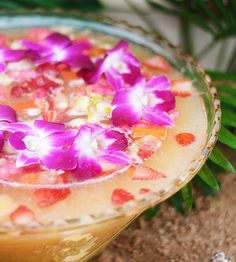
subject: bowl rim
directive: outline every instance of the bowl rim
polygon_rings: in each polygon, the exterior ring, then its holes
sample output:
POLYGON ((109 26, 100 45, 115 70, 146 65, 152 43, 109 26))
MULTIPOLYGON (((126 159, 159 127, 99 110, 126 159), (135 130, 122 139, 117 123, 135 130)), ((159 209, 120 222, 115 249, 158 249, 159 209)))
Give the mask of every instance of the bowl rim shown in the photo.
POLYGON ((75 230, 93 225, 99 225, 111 220, 134 216, 149 208, 162 202, 174 194, 191 181, 203 165, 213 149, 216 143, 220 128, 221 116, 220 101, 217 95, 216 89, 213 85, 210 78, 196 61, 188 54, 184 52, 181 48, 174 45, 166 39, 156 33, 147 31, 143 27, 135 25, 131 25, 126 21, 112 18, 107 15, 96 13, 90 14, 92 13, 83 14, 77 11, 72 11, 56 10, 52 13, 44 10, 38 10, 32 11, 22 9, 16 12, 14 11, 1 11, 2 15, 0 19, 1 20, 7 17, 20 16, 32 17, 36 15, 48 17, 67 18, 85 21, 85 20, 103 24, 110 26, 117 27, 127 31, 131 30, 134 33, 140 35, 149 36, 155 42, 160 44, 164 49, 165 47, 178 54, 181 59, 185 60, 187 64, 194 68, 204 82, 205 86, 207 89, 211 98, 214 112, 213 113, 214 122, 209 137, 206 141, 201 153, 193 162, 193 163, 187 172, 177 179, 169 182, 171 186, 167 190, 163 189, 157 192, 151 192, 139 199, 131 201, 120 207, 112 207, 109 211, 102 213, 97 216, 89 215, 85 216, 81 216, 77 219, 69 220, 65 220, 65 224, 61 225, 56 225, 52 224, 31 229, 19 227, 14 225, 5 229, 0 229, 0 234, 5 235, 6 233, 21 229, 24 231, 24 235, 32 235, 42 233, 47 233, 64 232, 68 230, 75 230))

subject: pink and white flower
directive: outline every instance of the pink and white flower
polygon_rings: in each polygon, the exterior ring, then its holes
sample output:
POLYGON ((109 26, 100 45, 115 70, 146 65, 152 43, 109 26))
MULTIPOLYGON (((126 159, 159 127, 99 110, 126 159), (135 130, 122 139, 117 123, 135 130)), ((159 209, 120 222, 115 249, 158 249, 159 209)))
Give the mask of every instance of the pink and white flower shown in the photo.
POLYGON ((94 84, 104 74, 109 83, 116 89, 120 89, 119 88, 123 79, 126 83, 133 84, 140 75, 140 64, 138 60, 134 57, 128 49, 128 44, 125 40, 121 40, 114 48, 108 51, 103 59, 98 59, 95 63, 94 70, 83 70, 79 72, 79 75, 83 77, 86 82, 90 84, 94 84))
POLYGON ((91 47, 89 42, 84 40, 73 43, 70 38, 66 36, 59 33, 52 33, 44 39, 46 45, 42 45, 34 42, 26 41, 21 42, 27 49, 28 56, 36 60, 37 63, 41 64, 50 62, 51 63, 56 63, 63 62, 68 64, 72 67, 81 68, 92 68, 92 63, 87 55, 82 54, 91 47))
POLYGON ((128 156, 125 151, 128 145, 128 142, 124 134, 117 131, 103 128, 98 125, 85 125, 80 129, 78 134, 75 139, 73 146, 72 146, 77 157, 77 166, 74 172, 78 180, 83 180, 87 179, 92 178, 102 173, 103 169, 102 165, 108 162, 116 165, 117 166, 122 167, 130 164, 130 160, 128 156))
POLYGON ((175 96, 169 89, 170 84, 168 80, 165 76, 160 76, 158 77, 153 77, 150 81, 146 82, 145 78, 140 78, 135 84, 129 87, 124 87, 118 90, 116 93, 112 103, 116 106, 112 113, 112 119, 113 125, 118 126, 133 126, 141 120, 145 120, 153 124, 161 126, 171 126, 173 122, 168 112, 175 108, 175 96))
POLYGON ((5 131, 3 127, 2 126, 7 122, 16 122, 17 120, 17 118, 15 110, 9 106, 5 105, 0 105, 0 151, 2 150, 4 143, 4 135, 5 131))
POLYGON ((9 141, 10 145, 16 149, 21 151, 17 157, 16 165, 18 168, 42 163, 49 169, 57 169, 70 170, 75 168, 77 164, 75 159, 73 156, 74 152, 71 150, 70 146, 73 142, 77 133, 78 132, 72 129, 68 130, 65 130, 65 124, 53 123, 42 120, 36 120, 34 123, 34 128, 27 125, 18 123, 9 124, 5 127, 11 134, 9 137, 9 141))
POLYGON ((8 62, 14 62, 18 61, 25 55, 25 51, 21 50, 14 50, 7 48, 0 48, 0 73, 1 73, 5 72, 6 68, 8 62))

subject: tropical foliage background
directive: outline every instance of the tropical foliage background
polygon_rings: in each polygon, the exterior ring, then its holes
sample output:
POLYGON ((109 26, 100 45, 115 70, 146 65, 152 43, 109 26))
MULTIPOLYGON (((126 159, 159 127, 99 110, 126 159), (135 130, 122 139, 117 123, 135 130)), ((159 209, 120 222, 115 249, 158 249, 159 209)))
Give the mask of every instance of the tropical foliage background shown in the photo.
MULTIPOLYGON (((194 206, 194 199, 193 192, 200 191, 208 195, 214 196, 216 192, 220 190, 219 175, 234 173, 235 169, 224 154, 225 148, 231 149, 235 154, 236 146, 236 40, 235 42, 231 56, 227 58, 225 69, 219 71, 220 65, 225 58, 226 44, 227 39, 236 39, 236 1, 230 0, 142 0, 147 8, 153 10, 174 16, 178 19, 181 26, 181 31, 182 47, 198 60, 207 55, 216 45, 220 45, 216 57, 215 70, 207 70, 219 92, 223 112, 222 125, 220 132, 218 144, 214 149, 207 162, 195 178, 187 185, 170 199, 171 203, 182 213, 190 211, 194 206), (210 35, 209 41, 201 50, 197 52, 193 40, 193 27, 197 27, 204 31, 210 35)), ((22 8, 32 9, 37 8, 43 8, 48 10, 52 10, 60 8, 67 10, 79 10, 85 12, 100 12, 104 10, 108 1, 102 0, 10 0, 6 1, 0 1, 0 9, 4 10, 8 9, 16 11, 22 8)), ((148 9, 146 8, 144 12, 138 8, 141 0, 122 0, 120 3, 124 4, 129 7, 129 11, 134 13, 149 26, 150 30, 160 33, 157 27, 153 26, 153 22, 149 18, 148 9)), ((153 217, 159 209, 159 205, 145 212, 146 217, 153 217)), ((109 11, 116 12, 115 7, 112 8, 111 1, 109 1, 109 11)), ((120 5, 118 0, 117 0, 114 6, 120 5)))

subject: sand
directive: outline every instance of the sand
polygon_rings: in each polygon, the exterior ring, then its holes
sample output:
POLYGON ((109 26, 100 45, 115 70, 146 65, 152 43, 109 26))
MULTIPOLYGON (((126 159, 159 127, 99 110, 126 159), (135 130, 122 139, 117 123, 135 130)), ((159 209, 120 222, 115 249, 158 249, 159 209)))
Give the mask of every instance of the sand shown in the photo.
MULTIPOLYGON (((214 198, 198 195, 196 202, 196 209, 186 216, 183 216, 176 212, 174 208, 167 203, 163 204, 161 209, 157 216, 150 221, 142 217, 135 221, 129 228, 124 231, 102 252, 100 256, 93 260, 93 262, 143 262, 141 261, 150 262, 200 262, 209 261, 216 251, 223 251, 225 255, 230 257, 232 261, 236 261, 236 174, 228 176, 221 176, 222 188, 220 193, 214 198)), ((218 262, 227 260, 213 260, 218 262)), ((231 158, 235 158, 235 151, 234 154, 231 158)))

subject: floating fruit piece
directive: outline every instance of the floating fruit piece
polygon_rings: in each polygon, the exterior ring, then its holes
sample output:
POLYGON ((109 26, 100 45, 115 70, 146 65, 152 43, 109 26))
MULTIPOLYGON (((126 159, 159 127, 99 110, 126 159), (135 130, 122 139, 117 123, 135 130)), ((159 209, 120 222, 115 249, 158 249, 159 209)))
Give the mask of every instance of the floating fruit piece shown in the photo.
POLYGON ((159 71, 167 73, 171 73, 172 71, 172 69, 169 64, 163 57, 159 56, 155 56, 151 58, 145 61, 144 60, 144 65, 145 65, 151 68, 151 69, 155 69, 159 71))
POLYGON ((180 134, 176 135, 176 140, 179 144, 183 146, 187 146, 196 141, 196 140, 195 136, 191 133, 178 133, 180 134))
POLYGON ((33 194, 37 204, 40 208, 48 207, 61 201, 65 199, 71 194, 71 190, 69 188, 57 189, 51 189, 43 188, 41 189, 35 190, 33 194))
POLYGON ((124 204, 135 199, 134 195, 123 189, 115 189, 112 194, 111 199, 113 205, 119 206, 124 204))
POLYGON ((101 176, 103 176, 111 174, 115 172, 120 168, 114 164, 111 163, 107 161, 101 161, 100 164, 102 168, 102 171, 101 176))
POLYGON ((139 190, 139 194, 146 194, 150 192, 150 189, 146 188, 142 188, 139 190))
POLYGON ((146 126, 148 127, 142 126, 134 126, 132 130, 132 137, 135 139, 141 138, 148 135, 151 135, 156 137, 162 141, 165 140, 165 139, 167 135, 167 129, 161 127, 153 126, 146 126))
POLYGON ((21 101, 13 102, 11 105, 12 108, 14 108, 14 110, 18 112, 21 111, 30 109, 34 109, 32 108, 36 109, 38 108, 34 102, 35 101, 28 100, 26 101, 21 101))
POLYGON ((192 86, 192 82, 190 80, 184 79, 180 79, 178 80, 173 80, 171 84, 171 91, 177 96, 183 97, 187 97, 192 95, 193 88, 192 86))
POLYGON ((61 71, 60 74, 63 80, 67 83, 73 80, 79 79, 78 78, 78 77, 75 72, 71 71, 61 71))
POLYGON ((15 203, 14 202, 8 195, 3 194, 1 195, 0 196, 0 217, 1 217, 7 214, 12 211, 15 207, 15 203))
POLYGON ((139 166, 134 167, 134 170, 131 177, 132 180, 158 180, 156 179, 168 178, 164 174, 153 169, 149 167, 146 167, 142 165, 137 165, 139 166))
POLYGON ((156 137, 152 135, 149 135, 145 136, 137 140, 136 142, 139 148, 140 149, 146 151, 150 151, 154 152, 155 151, 161 146, 162 142, 156 137))
POLYGON ((11 221, 15 224, 20 225, 26 225, 32 221, 35 220, 35 216, 33 212, 29 208, 24 205, 20 205, 17 209, 10 214, 11 221))

